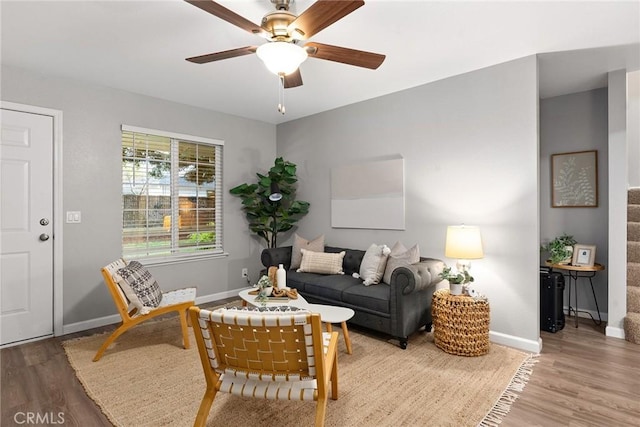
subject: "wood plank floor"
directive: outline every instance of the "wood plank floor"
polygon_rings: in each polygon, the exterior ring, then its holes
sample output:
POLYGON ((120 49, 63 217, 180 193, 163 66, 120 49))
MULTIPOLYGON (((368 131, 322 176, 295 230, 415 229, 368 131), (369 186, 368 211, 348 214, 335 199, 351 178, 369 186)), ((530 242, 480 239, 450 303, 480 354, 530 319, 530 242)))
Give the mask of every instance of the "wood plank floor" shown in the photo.
MULTIPOLYGON (((568 321, 565 329, 555 334, 542 332, 543 349, 528 385, 503 422, 501 426, 640 426, 640 346, 619 339, 604 337, 603 327, 597 327, 588 319, 580 319, 580 325, 577 329, 568 321)), ((1 380, 1 426, 29 425, 24 422, 27 413, 47 414, 55 422, 38 424, 91 427, 112 426, 92 400, 88 398, 68 362, 61 344, 62 340, 114 329, 110 326, 61 337, 53 338, 0 350, 1 380), (63 424, 60 418, 55 418, 61 413, 63 424)), ((226 299, 215 304, 231 301, 226 299)))
POLYGON ((579 319, 579 328, 574 327, 574 318, 567 318, 565 329, 554 334, 542 331, 543 348, 528 384, 501 426, 509 427, 526 426, 640 426, 640 346, 620 339, 604 336, 604 325, 596 327, 590 319, 579 319))

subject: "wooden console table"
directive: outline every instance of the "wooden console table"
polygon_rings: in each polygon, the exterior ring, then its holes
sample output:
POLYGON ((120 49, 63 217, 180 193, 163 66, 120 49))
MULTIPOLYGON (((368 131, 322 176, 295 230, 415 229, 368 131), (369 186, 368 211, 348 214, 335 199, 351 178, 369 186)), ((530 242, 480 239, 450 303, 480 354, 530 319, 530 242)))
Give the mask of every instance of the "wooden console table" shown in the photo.
POLYGON ((575 316, 575 327, 578 328, 578 312, 582 312, 588 314, 594 323, 598 326, 602 324, 601 314, 599 308, 598 303, 594 289, 592 279, 596 274, 598 272, 604 270, 604 266, 600 264, 596 263, 592 266, 576 266, 564 264, 553 264, 546 261, 546 265, 554 269, 562 270, 568 278, 569 298, 567 311, 569 316, 571 315, 571 311, 573 311, 575 316), (588 279, 590 284, 598 315, 598 322, 589 311, 578 309, 577 283, 579 278, 588 279), (575 296, 575 307, 571 307, 571 285, 573 284, 575 296))

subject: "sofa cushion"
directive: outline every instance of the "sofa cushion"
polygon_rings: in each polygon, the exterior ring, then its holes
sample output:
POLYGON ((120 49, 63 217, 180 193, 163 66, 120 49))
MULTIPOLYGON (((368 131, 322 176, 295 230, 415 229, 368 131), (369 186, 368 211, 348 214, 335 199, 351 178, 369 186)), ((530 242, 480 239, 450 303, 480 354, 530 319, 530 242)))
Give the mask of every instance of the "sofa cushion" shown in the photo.
POLYGON ((390 250, 386 245, 382 245, 372 244, 367 250, 360 265, 359 276, 365 286, 377 284, 380 282, 383 276, 390 250))
POLYGON ((352 286, 345 289, 342 294, 342 302, 355 306, 365 308, 375 312, 390 314, 390 285, 383 283, 376 286, 366 287, 362 284, 356 286, 352 286))
POLYGON ((320 275, 310 275, 304 286, 304 293, 321 298, 341 303, 343 292, 347 289, 354 286, 364 287, 360 280, 347 275, 332 275, 328 276, 320 275))
POLYGON ((302 259, 300 267, 297 271, 300 272, 306 272, 322 274, 344 274, 342 264, 346 252, 334 253, 317 252, 301 249, 302 255, 302 259))
POLYGON ((302 256, 301 249, 310 250, 316 252, 323 252, 325 245, 324 235, 321 235, 310 241, 302 237, 297 234, 295 234, 292 248, 290 269, 295 270, 299 268, 301 264, 302 256))
POLYGON ((383 281, 388 284, 391 282, 391 276, 394 270, 399 267, 414 264, 420 261, 420 256, 418 243, 409 249, 406 249, 402 243, 398 241, 392 248, 388 259, 383 278, 383 281))
MULTIPOLYGON (((299 291, 304 291, 306 284, 318 277, 318 274, 293 271, 287 271, 287 286, 293 288, 297 289, 299 291)), ((338 277, 337 275, 333 277, 338 277)))
POLYGON ((350 275, 354 273, 359 273, 361 263, 365 254, 365 251, 361 250, 341 248, 335 247, 325 246, 325 252, 333 253, 346 252, 343 262, 343 270, 345 274, 350 275))

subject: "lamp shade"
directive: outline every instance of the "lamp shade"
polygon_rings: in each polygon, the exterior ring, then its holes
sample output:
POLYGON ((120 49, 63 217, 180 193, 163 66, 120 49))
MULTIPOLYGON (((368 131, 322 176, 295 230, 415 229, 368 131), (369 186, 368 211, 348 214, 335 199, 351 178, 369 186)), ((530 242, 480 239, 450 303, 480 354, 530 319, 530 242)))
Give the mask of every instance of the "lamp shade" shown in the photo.
POLYGON ((277 75, 287 75, 297 70, 301 63, 307 59, 307 53, 305 49, 295 44, 287 42, 271 42, 259 46, 256 52, 258 57, 262 60, 268 69, 273 73, 277 75))
POLYGON ((483 258, 483 251, 481 237, 479 228, 475 226, 468 226, 462 225, 460 226, 448 226, 446 235, 445 256, 449 258, 464 259, 478 259, 483 258))

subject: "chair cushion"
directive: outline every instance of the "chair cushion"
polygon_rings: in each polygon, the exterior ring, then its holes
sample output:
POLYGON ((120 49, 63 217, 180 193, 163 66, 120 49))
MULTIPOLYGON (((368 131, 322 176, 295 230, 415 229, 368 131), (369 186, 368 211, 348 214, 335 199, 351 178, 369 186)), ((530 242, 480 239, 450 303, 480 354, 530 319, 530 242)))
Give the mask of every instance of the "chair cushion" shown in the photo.
POLYGON ((155 308, 159 306, 162 300, 162 293, 157 282, 148 270, 143 265, 136 261, 131 261, 127 266, 118 269, 114 276, 114 280, 121 288, 128 300, 132 304, 143 314, 148 313, 150 308, 155 308))
POLYGON ((302 256, 301 249, 304 249, 316 252, 323 252, 325 247, 325 239, 323 234, 310 241, 301 237, 295 233, 292 249, 290 269, 295 270, 299 268, 301 264, 302 256))
POLYGON ((346 252, 334 253, 317 252, 301 249, 302 255, 302 260, 298 272, 306 272, 322 274, 344 274, 343 269, 343 260, 346 252))
POLYGON ((193 302, 195 305, 195 301, 197 288, 191 287, 187 288, 178 289, 162 293, 162 299, 159 307, 164 307, 168 306, 182 303, 187 302, 193 302))

